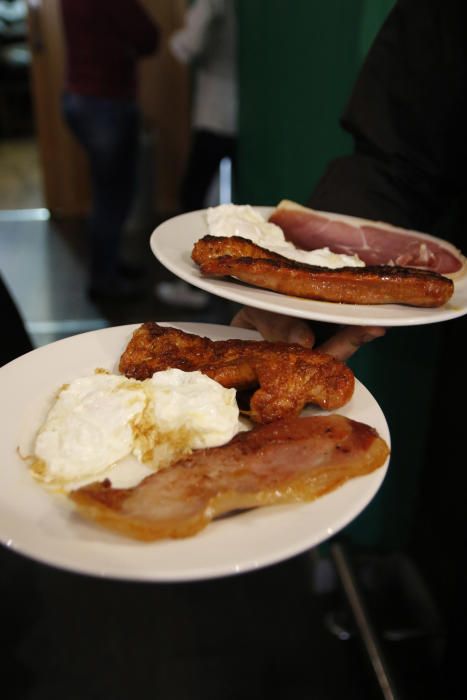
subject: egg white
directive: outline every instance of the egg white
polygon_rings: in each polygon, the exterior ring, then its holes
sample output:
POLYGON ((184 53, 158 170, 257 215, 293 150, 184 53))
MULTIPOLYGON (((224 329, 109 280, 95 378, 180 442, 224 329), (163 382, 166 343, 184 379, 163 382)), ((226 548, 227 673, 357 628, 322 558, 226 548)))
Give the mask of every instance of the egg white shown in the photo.
POLYGON ((235 389, 227 389, 200 372, 185 372, 175 369, 155 373, 152 378, 144 381, 133 380, 101 370, 90 376, 77 378, 59 390, 58 395, 36 437, 33 456, 30 461, 33 475, 47 486, 65 491, 98 480, 109 478, 115 487, 127 487, 137 483, 148 474, 169 464, 175 459, 192 450, 226 443, 243 427, 240 422, 235 389))

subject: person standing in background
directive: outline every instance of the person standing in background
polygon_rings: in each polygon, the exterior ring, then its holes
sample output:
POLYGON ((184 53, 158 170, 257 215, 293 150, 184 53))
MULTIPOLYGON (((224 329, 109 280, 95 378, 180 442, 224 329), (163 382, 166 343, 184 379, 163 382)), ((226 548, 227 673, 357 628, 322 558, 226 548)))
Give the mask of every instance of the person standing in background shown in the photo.
POLYGON ((88 293, 92 300, 124 300, 138 296, 137 271, 124 264, 120 256, 123 227, 130 213, 133 200, 137 165, 140 112, 137 99, 137 65, 140 58, 151 54, 158 48, 160 33, 159 28, 137 0, 61 0, 61 6, 65 40, 66 68, 62 110, 66 123, 85 150, 89 160, 92 192, 92 209, 89 224, 90 267, 88 293))
MULTIPOLYGON (((180 205, 183 213, 205 208, 210 187, 219 171, 221 161, 225 158, 231 159, 231 172, 235 171, 237 132, 237 35, 235 5, 234 0, 195 0, 186 11, 184 25, 169 38, 169 50, 180 63, 193 66, 193 92, 191 110, 191 145, 180 193, 180 205)), ((207 303, 207 296, 182 281, 161 283, 155 292, 164 302, 201 308, 207 303)))
POLYGON ((235 0, 195 0, 186 13, 184 26, 170 37, 169 46, 174 57, 183 64, 191 64, 194 68, 194 85, 192 107, 192 135, 190 152, 181 190, 181 207, 184 212, 200 209, 205 205, 207 193, 223 158, 230 158, 234 167, 237 129, 237 69, 235 0))

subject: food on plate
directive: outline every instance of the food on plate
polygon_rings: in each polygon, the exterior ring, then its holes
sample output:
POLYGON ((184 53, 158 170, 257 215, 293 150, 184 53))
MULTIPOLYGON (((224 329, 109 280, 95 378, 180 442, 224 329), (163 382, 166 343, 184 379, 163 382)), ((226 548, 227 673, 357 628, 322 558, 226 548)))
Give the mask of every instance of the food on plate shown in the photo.
POLYGON ((370 473, 385 463, 389 453, 388 446, 372 427, 338 415, 284 419, 267 425, 256 426, 250 431, 240 433, 224 446, 200 450, 180 459, 169 468, 153 474, 131 489, 114 489, 108 481, 91 484, 71 492, 70 497, 85 517, 115 531, 140 540, 187 537, 196 534, 215 518, 236 510, 276 504, 307 502, 335 489, 351 478, 370 473))
POLYGON ((36 436, 33 455, 29 460, 33 474, 37 479, 54 488, 67 489, 76 485, 111 475, 114 481, 115 467, 120 466, 126 458, 131 456, 148 469, 143 470, 134 464, 121 468, 116 479, 132 485, 152 471, 167 465, 176 458, 195 449, 220 445, 230 440, 239 428, 239 412, 234 389, 226 389, 199 371, 185 372, 178 369, 168 369, 142 381, 100 370, 90 376, 79 377, 61 388, 36 436))
POLYGON ((129 378, 144 379, 151 376, 154 372, 174 367, 187 371, 199 370, 225 387, 241 390, 254 389, 249 405, 248 417, 255 422, 266 423, 288 416, 298 415, 307 403, 311 403, 329 410, 339 408, 349 401, 353 393, 355 380, 352 371, 343 363, 329 355, 294 344, 239 340, 215 341, 171 327, 163 327, 154 322, 146 322, 134 332, 120 359, 119 371, 129 378))
POLYGON ((400 304, 421 307, 438 307, 444 305, 453 294, 454 284, 452 280, 438 273, 427 270, 397 266, 379 265, 360 267, 343 267, 335 269, 310 265, 290 260, 277 255, 268 255, 268 251, 260 248, 249 241, 238 238, 218 238, 213 242, 211 236, 206 236, 195 243, 192 254, 193 260, 199 265, 202 275, 209 277, 229 276, 254 286, 293 296, 322 301, 355 304, 400 304))
POLYGON ((309 264, 334 268, 346 266, 363 266, 366 264, 356 255, 341 254, 331 251, 327 246, 313 250, 297 248, 293 242, 287 240, 281 228, 275 224, 267 221, 260 212, 256 210, 250 205, 223 204, 218 206, 207 208, 206 215, 208 234, 213 236, 245 238, 259 246, 286 258, 309 264))
POLYGON ((200 266, 209 260, 223 256, 246 257, 280 260, 285 261, 287 258, 263 247, 246 238, 238 236, 213 236, 209 234, 195 242, 191 255, 194 262, 200 266))
POLYGON ((426 234, 396 227, 386 223, 372 221, 330 213, 322 213, 287 200, 282 200, 269 217, 269 222, 278 225, 288 241, 301 248, 307 250, 328 246, 333 252, 358 256, 367 265, 394 265, 414 267, 426 269, 456 278, 466 271, 466 259, 459 250, 448 242, 426 234))
POLYGON ((462 270, 465 260, 455 248, 432 237, 377 223, 364 221, 359 225, 350 223, 337 215, 324 215, 284 199, 267 221, 249 205, 223 205, 208 209, 206 214, 209 234, 197 241, 192 249, 192 258, 206 277, 231 277, 251 285, 287 295, 320 301, 361 305, 397 304, 427 308, 442 307, 451 297, 454 291, 453 281, 440 272, 446 271, 452 278, 462 270), (304 246, 307 250, 297 248, 295 244, 304 246))

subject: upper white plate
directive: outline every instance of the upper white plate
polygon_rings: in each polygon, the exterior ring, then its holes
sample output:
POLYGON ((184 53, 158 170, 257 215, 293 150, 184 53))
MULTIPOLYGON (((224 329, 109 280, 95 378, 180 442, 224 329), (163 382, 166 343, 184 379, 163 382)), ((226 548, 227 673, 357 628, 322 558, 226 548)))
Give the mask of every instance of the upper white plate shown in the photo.
MULTIPOLYGON (((0 538, 4 545, 41 562, 82 573, 111 578, 153 581, 175 581, 203 579, 244 572, 283 560, 314 546, 333 535, 352 520, 371 500, 383 481, 387 468, 387 464, 370 475, 354 479, 335 491, 309 504, 261 508, 215 521, 198 535, 185 539, 142 543, 108 532, 78 516, 72 503, 64 496, 50 493, 34 480, 17 450, 23 455, 31 454, 34 437, 58 388, 64 383, 100 367, 116 372, 119 358, 137 325, 129 325, 91 332, 65 339, 28 353, 0 369, 0 394, 3 398, 2 423, 2 440, 0 446, 0 538)), ((353 398, 339 413, 374 426, 389 445, 389 432, 383 413, 367 389, 358 381, 353 398)), ((259 339, 255 332, 207 324, 163 323, 216 339, 238 338, 259 339)))
MULTIPOLYGON (((238 281, 226 278, 210 279, 202 276, 197 265, 191 260, 191 252, 195 242, 208 233, 205 210, 201 210, 177 216, 164 222, 156 228, 151 237, 150 243, 153 253, 164 266, 177 276, 189 283, 213 294, 241 304, 305 319, 353 325, 406 326, 428 324, 443 321, 458 317, 467 313, 467 275, 456 281, 454 294, 447 304, 439 308, 430 309, 396 305, 355 305, 324 302, 288 296, 275 292, 250 286, 238 281)), ((267 218, 274 209, 270 207, 254 207, 267 218)), ((351 220, 353 217, 341 217, 351 220)))

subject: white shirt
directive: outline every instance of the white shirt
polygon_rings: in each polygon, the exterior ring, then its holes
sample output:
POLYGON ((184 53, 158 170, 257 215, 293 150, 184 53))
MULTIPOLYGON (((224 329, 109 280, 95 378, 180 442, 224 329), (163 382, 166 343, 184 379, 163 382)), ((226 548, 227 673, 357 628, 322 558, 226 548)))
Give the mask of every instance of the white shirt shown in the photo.
POLYGON ((228 135, 235 135, 237 127, 237 76, 236 21, 234 0, 196 0, 186 12, 184 26, 172 35, 169 41, 169 45, 175 57, 183 63, 194 63, 196 68, 192 112, 192 123, 194 128, 200 128, 228 135))

